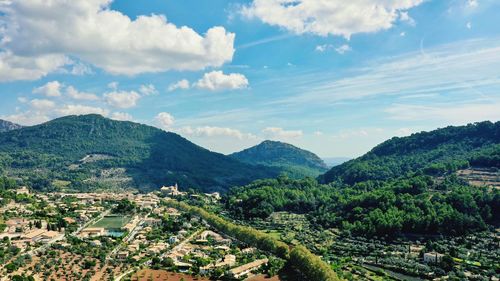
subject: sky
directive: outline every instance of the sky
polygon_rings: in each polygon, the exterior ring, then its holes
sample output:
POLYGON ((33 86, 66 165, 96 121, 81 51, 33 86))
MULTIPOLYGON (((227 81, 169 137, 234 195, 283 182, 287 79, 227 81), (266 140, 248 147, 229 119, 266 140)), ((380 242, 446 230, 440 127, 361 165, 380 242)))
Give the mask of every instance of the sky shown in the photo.
POLYGON ((139 122, 177 133, 204 148, 227 154, 255 145, 266 139, 284 141, 311 151, 322 157, 358 157, 388 138, 453 125, 460 125, 486 120, 499 121, 500 114, 500 0, 232 0, 152 0, 144 1, 122 0, 0 0, 0 118, 23 125, 35 125, 66 115, 97 113, 113 119, 139 122))

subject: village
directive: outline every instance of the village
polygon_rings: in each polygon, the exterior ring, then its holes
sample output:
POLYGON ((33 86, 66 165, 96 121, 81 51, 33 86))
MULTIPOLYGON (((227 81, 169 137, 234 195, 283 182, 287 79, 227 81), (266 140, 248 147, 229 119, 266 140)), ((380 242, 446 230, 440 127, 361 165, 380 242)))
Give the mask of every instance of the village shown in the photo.
POLYGON ((164 270, 172 274, 178 274, 186 280, 191 276, 198 276, 202 278, 217 278, 222 277, 239 281, 265 271, 270 260, 276 258, 215 231, 203 219, 170 207, 165 206, 164 202, 174 197, 194 196, 198 200, 203 200, 216 202, 221 199, 219 193, 189 195, 179 191, 177 185, 160 188, 159 192, 140 194, 131 192, 115 193, 34 193, 27 187, 21 187, 13 191, 9 198, 0 198, 0 213, 3 214, 0 221, 0 280, 11 280, 16 276, 31 277, 35 280, 138 280, 145 275, 144 270, 164 270))

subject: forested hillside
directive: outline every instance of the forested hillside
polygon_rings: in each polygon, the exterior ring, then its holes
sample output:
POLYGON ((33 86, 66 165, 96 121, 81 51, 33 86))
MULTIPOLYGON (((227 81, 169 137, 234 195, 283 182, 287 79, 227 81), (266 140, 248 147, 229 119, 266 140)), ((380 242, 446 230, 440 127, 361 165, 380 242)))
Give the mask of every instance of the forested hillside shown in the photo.
POLYGON ((99 184, 94 178, 109 177, 115 173, 123 173, 122 178, 130 178, 132 186, 144 189, 153 189, 165 184, 179 183, 182 188, 190 187, 205 190, 224 190, 230 186, 245 184, 253 180, 277 175, 278 173, 264 167, 256 167, 242 163, 227 156, 209 151, 190 142, 179 135, 136 123, 110 120, 98 115, 88 115, 84 116, 67 116, 36 126, 24 128, 0 134, 0 169, 7 174, 24 178, 35 188, 49 189, 54 187, 54 181, 69 183, 74 187, 85 189, 99 184))
POLYGON ((335 181, 340 181, 351 184, 368 180, 384 180, 406 175, 413 172, 419 172, 431 175, 441 175, 471 165, 493 167, 500 167, 500 122, 494 123, 488 121, 464 126, 454 127, 450 126, 442 129, 414 134, 408 137, 395 137, 377 146, 363 156, 334 167, 320 178, 321 182, 327 183, 335 181))
POLYGON ((305 176, 317 176, 326 171, 327 167, 323 160, 313 153, 283 142, 273 141, 267 141, 262 142, 258 145, 230 155, 231 157, 243 162, 256 165, 263 165, 277 168, 286 173, 290 176, 296 178, 301 178, 305 176))
POLYGON ((0 133, 9 131, 22 128, 22 126, 8 121, 2 120, 0 118, 0 133))
POLYGON ((352 185, 320 185, 314 179, 294 180, 282 177, 275 180, 259 180, 247 186, 234 189, 226 197, 226 208, 235 216, 242 219, 265 218, 275 211, 288 211, 294 213, 306 214, 312 223, 325 228, 338 228, 342 231, 364 236, 395 236, 405 233, 460 235, 486 229, 490 225, 498 228, 500 208, 500 190, 483 188, 471 187, 454 176, 438 181, 429 176, 415 176, 410 178, 384 181, 369 181, 352 185))

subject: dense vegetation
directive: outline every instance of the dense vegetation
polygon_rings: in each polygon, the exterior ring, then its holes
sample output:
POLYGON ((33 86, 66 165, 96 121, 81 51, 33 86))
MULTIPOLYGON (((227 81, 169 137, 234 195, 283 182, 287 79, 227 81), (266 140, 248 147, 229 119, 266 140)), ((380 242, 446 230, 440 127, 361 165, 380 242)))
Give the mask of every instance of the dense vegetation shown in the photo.
POLYGON ((195 215, 199 216, 206 221, 213 227, 222 232, 252 246, 274 254, 289 261, 290 265, 295 269, 302 274, 305 280, 330 281, 334 281, 339 280, 331 268, 324 262, 304 247, 298 246, 290 251, 288 245, 276 239, 269 235, 254 229, 250 227, 237 225, 222 218, 199 207, 194 207, 182 202, 170 200, 165 203, 171 207, 177 208, 195 215))
POLYGON ((263 165, 277 168, 286 173, 291 177, 300 178, 307 176, 317 176, 323 173, 327 170, 327 167, 323 160, 313 153, 296 147, 289 144, 276 141, 264 141, 258 145, 230 155, 232 157, 243 162, 256 165, 263 165))
POLYGON ((352 184, 368 180, 385 180, 406 175, 410 173, 419 171, 432 175, 439 175, 465 167, 471 164, 479 166, 500 167, 500 122, 494 123, 488 121, 465 126, 453 127, 448 127, 429 132, 423 132, 400 138, 395 137, 377 146, 361 157, 347 162, 333 168, 320 178, 321 182, 328 183, 339 180, 348 184, 352 184))
POLYGON ((0 133, 5 132, 22 128, 22 126, 8 121, 2 120, 0 118, 0 133))
POLYGON ((441 181, 425 175, 384 181, 367 181, 350 186, 346 185, 320 185, 314 179, 294 180, 283 177, 273 180, 259 180, 247 186, 233 189, 226 198, 226 208, 239 218, 248 219, 256 217, 264 218, 276 211, 285 211, 308 214, 308 218, 312 223, 326 228, 335 227, 349 233, 367 236, 394 236, 407 233, 459 235, 485 229, 490 225, 498 226, 500 209, 500 191, 470 187, 454 176, 450 176, 441 181))
POLYGON ((204 190, 224 190, 230 186, 248 183, 255 179, 278 175, 272 169, 245 164, 226 156, 206 150, 173 133, 167 132, 148 126, 135 123, 110 120, 98 115, 87 115, 85 116, 67 116, 36 126, 24 128, 0 134, 0 172, 22 176, 33 188, 46 190, 54 187, 54 180, 69 182, 73 186, 84 190, 90 187, 99 187, 99 183, 87 179, 100 177, 104 169, 125 168, 125 175, 121 176, 132 178, 133 187, 138 187, 144 190, 178 182, 181 186, 197 188, 204 190), (96 155, 86 161, 81 160, 89 155, 96 155))

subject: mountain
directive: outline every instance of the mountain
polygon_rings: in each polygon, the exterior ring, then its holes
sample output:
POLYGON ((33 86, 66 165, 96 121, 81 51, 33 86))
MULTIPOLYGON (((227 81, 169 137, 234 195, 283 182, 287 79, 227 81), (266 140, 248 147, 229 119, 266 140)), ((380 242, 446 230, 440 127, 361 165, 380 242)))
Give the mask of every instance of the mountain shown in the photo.
POLYGON ((1 133, 5 132, 22 128, 22 126, 8 121, 2 120, 0 118, 0 133, 1 133))
POLYGON ((258 167, 243 163, 221 154, 212 152, 196 145, 176 134, 133 122, 116 121, 96 115, 62 117, 37 126, 28 127, 0 134, 0 169, 12 176, 22 177, 36 188, 45 189, 68 186, 84 190, 97 187, 137 187, 143 190, 151 190, 163 185, 178 183, 183 188, 193 187, 206 191, 224 191, 231 186, 245 184, 256 179, 276 176, 278 172, 263 166, 258 167))
POLYGON ((400 177, 412 173, 422 173, 432 175, 440 175, 466 167, 470 165, 475 166, 500 167, 500 122, 493 123, 487 121, 463 126, 452 126, 428 132, 417 133, 407 137, 395 137, 377 146, 365 155, 342 164, 333 168, 318 179, 323 182, 328 183, 339 180, 349 184, 369 180, 383 180, 400 177))
POLYGON ((323 158, 323 160, 327 166, 331 168, 332 167, 337 166, 346 162, 352 159, 353 158, 345 157, 326 157, 328 158, 323 158))
POLYGON ((313 153, 296 147, 290 144, 276 141, 271 141, 267 140, 258 145, 230 155, 229 156, 242 162, 243 162, 255 165, 262 165, 277 168, 293 177, 317 176, 326 171, 327 167, 323 160, 313 153))

